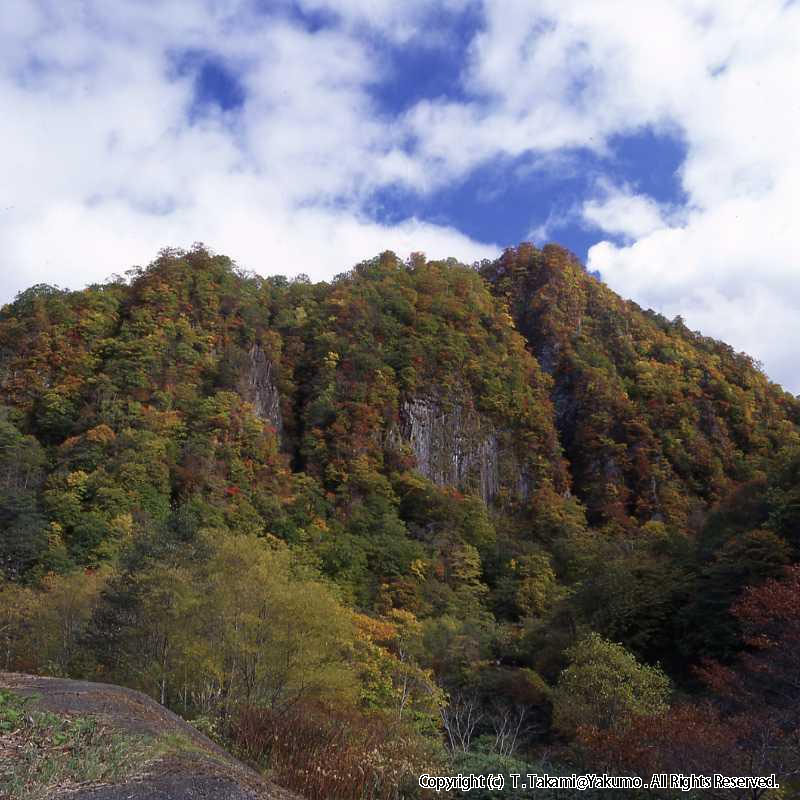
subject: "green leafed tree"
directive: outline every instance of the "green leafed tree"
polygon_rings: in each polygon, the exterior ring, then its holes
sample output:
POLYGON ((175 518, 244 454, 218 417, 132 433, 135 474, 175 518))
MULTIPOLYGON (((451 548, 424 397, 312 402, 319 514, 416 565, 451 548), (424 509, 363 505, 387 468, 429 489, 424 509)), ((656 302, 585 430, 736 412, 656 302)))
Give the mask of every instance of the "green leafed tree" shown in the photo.
POLYGON ((553 697, 553 720, 556 728, 566 734, 573 734, 580 726, 592 726, 602 729, 623 725, 631 715, 646 715, 659 713, 666 710, 670 693, 670 681, 660 668, 638 663, 633 655, 620 645, 604 639, 596 633, 591 633, 567 650, 569 664, 561 673, 553 697))

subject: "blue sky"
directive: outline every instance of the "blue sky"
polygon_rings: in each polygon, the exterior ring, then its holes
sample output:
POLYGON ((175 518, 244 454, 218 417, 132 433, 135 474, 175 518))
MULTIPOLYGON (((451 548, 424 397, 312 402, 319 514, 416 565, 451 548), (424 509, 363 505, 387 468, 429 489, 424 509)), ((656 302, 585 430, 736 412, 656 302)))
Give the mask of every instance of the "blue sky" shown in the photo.
POLYGON ((653 0, 644 4, 566 0, 405 0, 159 0, 7 0, 0 23, 0 101, 7 112, 0 128, 0 303, 35 281, 78 287, 151 260, 161 247, 202 241, 254 271, 327 278, 384 249, 476 261, 524 240, 561 242, 617 291, 755 355, 773 378, 800 392, 795 342, 800 341, 800 287, 794 217, 800 190, 800 113, 791 76, 799 74, 800 9, 777 0, 653 0))

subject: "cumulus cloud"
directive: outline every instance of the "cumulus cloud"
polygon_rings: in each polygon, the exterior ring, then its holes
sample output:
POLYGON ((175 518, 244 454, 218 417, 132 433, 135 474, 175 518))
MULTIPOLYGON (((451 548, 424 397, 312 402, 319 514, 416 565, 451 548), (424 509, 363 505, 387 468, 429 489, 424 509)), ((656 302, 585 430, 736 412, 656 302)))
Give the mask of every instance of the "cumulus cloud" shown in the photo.
MULTIPOLYGON (((632 186, 616 186, 613 174, 580 204, 584 225, 600 229, 599 242, 589 250, 588 263, 616 290, 668 315, 681 314, 689 324, 759 357, 769 374, 799 392, 800 372, 795 366, 800 335, 800 255, 793 223, 800 194, 800 106, 795 99, 796 76, 800 74, 800 4, 773 0, 755 4, 736 0, 658 0, 636 4, 621 2, 587 3, 576 0, 541 0, 535 3, 486 0, 486 25, 473 41, 464 80, 472 95, 467 101, 437 100, 418 104, 409 120, 421 137, 420 156, 443 174, 457 174, 499 154, 548 153, 579 148, 607 155, 613 138, 647 129, 680 137, 687 151, 678 176, 685 198, 680 207, 666 206, 632 186)), ((539 236, 558 231, 558 219, 550 219, 533 233, 539 236)))
MULTIPOLYGON (((368 88, 384 67, 367 41, 340 25, 313 31, 286 16, 266 16, 247 3, 197 3, 188 15, 186 3, 37 3, 23 2, 3 16, 0 44, 0 104, 13 111, 0 128, 0 185, 6 187, 0 205, 0 294, 4 301, 32 282, 47 281, 76 287, 102 279, 132 263, 147 263, 163 245, 189 245, 198 239, 261 272, 306 273, 325 278, 385 249, 473 259, 495 254, 496 246, 475 241, 450 227, 428 224, 412 217, 396 225, 383 225, 365 216, 360 205, 378 185, 424 183, 421 165, 398 145, 403 132, 376 113, 368 88), (196 74, 190 69, 176 70, 175 63, 186 52, 217 61, 235 83, 243 101, 227 111, 211 103, 197 109, 196 74)), ((364 10, 354 3, 350 27, 364 10)))
POLYGON ((616 138, 647 130, 680 139, 686 152, 678 174, 681 201, 651 196, 629 176, 592 175, 587 195, 554 204, 546 223, 532 232, 539 238, 558 233, 568 219, 598 233, 587 262, 617 291, 756 355, 771 376, 800 391, 795 342, 800 340, 798 253, 791 217, 800 196, 800 110, 792 89, 800 70, 800 4, 773 0, 655 0, 640 4, 569 0, 455 0, 395 2, 312 0, 264 4, 249 0, 121 0, 111 5, 100 0, 6 0, 0 20, 0 103, 6 112, 0 131, 0 301, 36 280, 79 286, 153 257, 159 247, 203 241, 252 270, 327 277, 385 248, 472 260, 495 254, 494 244, 476 242, 453 226, 436 225, 414 217, 389 225, 368 216, 375 191, 394 185, 430 193, 493 160, 525 157, 551 179, 579 151, 612 165, 616 138), (459 83, 439 96, 420 98, 396 114, 376 105, 376 94, 398 64, 385 53, 403 53, 421 42, 451 54, 459 83), (198 96, 198 63, 213 63, 237 96, 227 108, 198 96), (480 20, 468 41, 450 41, 448 23, 464 14, 480 20))
POLYGON ((610 234, 617 234, 630 239, 637 239, 666 227, 669 210, 664 208, 651 197, 635 192, 629 187, 620 187, 601 181, 598 196, 585 200, 581 210, 581 216, 585 221, 610 234))

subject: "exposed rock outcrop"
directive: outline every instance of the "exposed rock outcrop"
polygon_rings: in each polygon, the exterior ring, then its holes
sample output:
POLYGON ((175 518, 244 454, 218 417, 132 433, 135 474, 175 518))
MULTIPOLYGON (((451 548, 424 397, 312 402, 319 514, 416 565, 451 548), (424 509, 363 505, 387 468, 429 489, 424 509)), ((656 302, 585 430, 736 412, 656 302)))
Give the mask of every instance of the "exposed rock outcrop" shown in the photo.
POLYGON ((525 458, 516 445, 512 431, 497 428, 487 416, 476 409, 467 394, 456 399, 434 393, 403 400, 399 410, 399 423, 388 431, 387 444, 391 448, 405 445, 414 457, 416 469, 425 477, 438 486, 451 486, 480 497, 488 505, 502 493, 507 498, 526 500, 533 490, 535 481, 525 463, 525 458))
POLYGON ((483 420, 475 410, 460 402, 444 402, 434 397, 408 399, 403 403, 400 414, 400 430, 402 438, 409 444, 414 454, 418 471, 435 484, 470 489, 478 493, 487 504, 497 493, 499 488, 499 452, 497 432, 483 420))
POLYGON ((249 400, 253 403, 257 416, 272 425, 280 439, 283 431, 283 425, 280 401, 280 395, 276 384, 275 367, 259 344, 254 344, 249 351, 250 367, 248 377, 248 386, 249 400))
MULTIPOLYGON (((11 673, 0 673, 0 687, 16 694, 35 698, 34 708, 61 716, 77 716, 96 719, 110 736, 116 734, 145 737, 145 741, 162 742, 161 746, 152 748, 155 760, 149 760, 119 782, 54 788, 47 793, 47 798, 81 800, 303 800, 295 794, 276 786, 237 760, 182 719, 147 696, 136 691, 113 685, 57 678, 49 678, 11 673)), ((14 747, 0 748, 0 759, 14 759, 14 747)), ((10 760, 0 772, 14 769, 10 760)))

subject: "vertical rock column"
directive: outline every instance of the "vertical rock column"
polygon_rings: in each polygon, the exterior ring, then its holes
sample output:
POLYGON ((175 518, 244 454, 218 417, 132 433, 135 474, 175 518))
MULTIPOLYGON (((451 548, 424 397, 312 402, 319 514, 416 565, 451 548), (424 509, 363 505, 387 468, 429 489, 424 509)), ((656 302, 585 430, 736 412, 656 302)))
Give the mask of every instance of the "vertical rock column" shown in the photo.
POLYGON ((280 397, 275 380, 275 368, 273 364, 267 357, 260 345, 254 344, 249 351, 250 367, 248 378, 248 389, 249 399, 253 404, 258 417, 272 425, 279 439, 282 435, 283 427, 280 403, 280 397))

